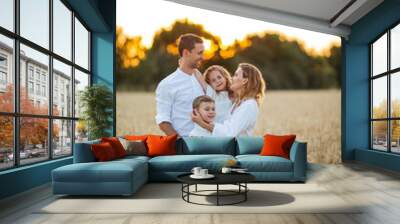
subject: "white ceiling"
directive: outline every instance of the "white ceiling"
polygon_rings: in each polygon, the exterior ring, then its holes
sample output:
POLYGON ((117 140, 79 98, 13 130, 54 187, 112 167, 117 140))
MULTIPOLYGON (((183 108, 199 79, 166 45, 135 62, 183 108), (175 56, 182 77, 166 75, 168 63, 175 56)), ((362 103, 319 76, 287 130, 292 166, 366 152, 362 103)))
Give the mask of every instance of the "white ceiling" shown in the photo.
POLYGON ((231 14, 260 20, 319 32, 345 37, 347 38, 351 31, 350 27, 363 16, 384 1, 382 0, 167 0, 169 1, 190 6, 231 14))

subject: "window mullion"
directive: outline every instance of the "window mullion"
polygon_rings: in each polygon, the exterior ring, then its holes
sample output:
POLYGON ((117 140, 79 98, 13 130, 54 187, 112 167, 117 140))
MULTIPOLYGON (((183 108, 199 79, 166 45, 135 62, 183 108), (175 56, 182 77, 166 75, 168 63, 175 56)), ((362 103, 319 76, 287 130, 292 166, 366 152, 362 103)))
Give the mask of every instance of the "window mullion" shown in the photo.
MULTIPOLYGON (((20 72, 20 50, 19 39, 15 37, 14 42, 14 69, 13 67, 14 73, 14 112, 18 114, 20 111, 20 107, 19 103, 20 99, 20 78, 19 80, 20 72)), ((14 117, 14 132, 13 136, 14 140, 14 166, 19 166, 20 162, 20 155, 19 150, 20 140, 19 135, 20 137, 20 118, 15 116, 14 117)), ((16 0, 14 2, 14 29, 18 36, 20 31, 19 27, 20 23, 19 15, 20 1, 16 0)))
MULTIPOLYGON (((71 111, 71 117, 75 118, 75 19, 74 21, 75 15, 75 13, 76 12, 72 11, 71 19, 72 27, 72 33, 71 31, 72 39, 71 37, 72 47, 71 52, 73 65, 71 68, 71 90, 72 92, 71 96, 72 100, 71 111)), ((71 126, 72 126, 71 135, 71 145, 72 155, 74 155, 75 132, 76 120, 73 120, 71 126)))
MULTIPOLYGON (((371 51, 370 58, 370 89, 370 119, 373 119, 373 93, 374 89, 373 80, 375 79, 372 79, 373 75, 373 55, 373 48, 371 44, 370 49, 370 53, 371 51)), ((372 141, 370 141, 370 147, 372 150, 374 146, 373 143, 374 139, 373 138, 373 122, 374 121, 370 122, 370 136, 372 139, 372 141)))
MULTIPOLYGON (((388 97, 387 104, 387 117, 390 118, 391 118, 391 75, 390 72, 387 76, 387 99, 388 97)), ((387 33, 387 71, 390 71, 390 29, 389 30, 387 33)), ((391 152, 391 122, 393 121, 389 120, 388 119, 387 126, 387 133, 388 139, 387 137, 388 143, 388 152, 391 152)))
MULTIPOLYGON (((48 86, 48 93, 49 91, 48 98, 49 109, 48 111, 50 118, 49 116, 48 125, 48 145, 49 159, 53 159, 53 136, 52 138, 53 132, 53 118, 52 120, 53 112, 53 96, 52 98, 53 92, 52 94, 53 86, 53 59, 52 55, 49 55, 49 62, 48 81, 49 85, 48 86)), ((53 52, 53 0, 49 0, 49 48, 50 52, 53 52)))

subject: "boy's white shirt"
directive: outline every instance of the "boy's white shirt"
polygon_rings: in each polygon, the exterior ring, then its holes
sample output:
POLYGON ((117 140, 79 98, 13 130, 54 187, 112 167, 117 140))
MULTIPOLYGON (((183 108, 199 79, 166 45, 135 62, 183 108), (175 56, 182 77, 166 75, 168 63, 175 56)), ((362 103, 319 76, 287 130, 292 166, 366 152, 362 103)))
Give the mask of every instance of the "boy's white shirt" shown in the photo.
POLYGON ((189 136, 212 136, 212 133, 206 129, 202 128, 202 127, 195 123, 194 126, 193 130, 190 132, 189 136))

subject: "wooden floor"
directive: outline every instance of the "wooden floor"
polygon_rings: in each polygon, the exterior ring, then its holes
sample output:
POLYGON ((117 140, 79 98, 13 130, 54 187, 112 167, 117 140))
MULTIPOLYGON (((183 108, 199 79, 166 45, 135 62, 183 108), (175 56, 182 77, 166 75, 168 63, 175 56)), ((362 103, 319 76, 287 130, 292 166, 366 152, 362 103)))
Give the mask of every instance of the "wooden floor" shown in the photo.
MULTIPOLYGON (((306 224, 319 223, 379 223, 381 224, 400 223, 400 174, 390 172, 356 163, 347 163, 338 165, 326 165, 312 164, 308 173, 308 183, 316 183, 321 185, 338 195, 346 201, 363 202, 368 205, 363 208, 361 213, 353 214, 243 214, 131 214, 39 214, 33 213, 37 208, 46 204, 54 200, 49 185, 43 186, 2 201, 0 201, 0 223, 5 223, 9 224, 14 223, 42 224, 57 223, 83 223, 87 224, 91 223, 122 224, 134 223, 143 224, 169 223, 174 224, 185 223, 213 224, 226 223, 233 224, 244 223, 248 224, 255 223, 302 223, 306 224)), ((316 200, 315 203, 321 203, 316 200)))

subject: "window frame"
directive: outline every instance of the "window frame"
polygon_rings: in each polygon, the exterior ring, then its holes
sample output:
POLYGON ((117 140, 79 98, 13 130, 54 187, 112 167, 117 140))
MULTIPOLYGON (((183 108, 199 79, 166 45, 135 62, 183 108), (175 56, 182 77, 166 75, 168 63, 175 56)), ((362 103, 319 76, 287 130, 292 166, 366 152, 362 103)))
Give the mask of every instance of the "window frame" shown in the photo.
POLYGON ((392 121, 400 121, 400 117, 392 117, 392 113, 391 109, 392 105, 391 93, 392 89, 391 86, 391 82, 392 76, 399 72, 400 72, 400 67, 395 68, 391 69, 391 49, 391 33, 392 29, 400 25, 400 21, 393 24, 369 43, 368 42, 369 52, 369 91, 369 148, 370 150, 382 152, 394 154, 400 154, 400 152, 396 152, 392 151, 392 134, 391 125, 392 121), (386 114, 386 118, 373 118, 373 89, 374 91, 373 84, 374 80, 382 77, 386 77, 387 96, 387 103, 386 108, 387 112, 386 114), (374 77, 373 70, 373 44, 386 34, 387 36, 387 50, 386 54, 387 56, 387 60, 386 71, 382 73, 376 74, 374 77), (373 122, 377 121, 387 121, 386 136, 387 134, 386 143, 386 151, 374 148, 374 139, 373 126, 373 122))
MULTIPOLYGON (((13 166, 0 168, 0 172, 21 167, 45 162, 51 160, 73 156, 75 139, 75 129, 76 123, 80 118, 75 116, 75 108, 72 107, 70 116, 59 116, 53 115, 53 65, 53 58, 71 67, 71 90, 72 95, 71 104, 74 105, 75 101, 75 69, 87 74, 89 78, 88 86, 92 86, 92 62, 91 51, 92 47, 91 43, 92 31, 80 16, 72 8, 65 0, 59 0, 71 13, 70 24, 71 22, 71 58, 67 59, 53 51, 53 35, 54 30, 53 27, 54 20, 53 13, 53 0, 48 0, 49 6, 49 45, 48 49, 20 35, 20 0, 13 0, 14 19, 14 30, 12 31, 0 26, 0 34, 13 40, 12 68, 14 83, 14 91, 13 96, 14 108, 13 112, 4 112, 0 111, 0 116, 8 117, 9 115, 13 120, 13 166), (46 115, 21 113, 20 108, 20 66, 21 62, 20 51, 20 44, 24 45, 48 56, 48 81, 45 88, 45 93, 48 98, 47 102, 49 110, 46 115), (20 157, 19 143, 20 139, 20 119, 25 117, 30 118, 43 118, 47 119, 48 125, 47 147, 48 153, 47 158, 36 162, 21 164, 20 157), (53 142, 53 121, 64 120, 71 122, 71 153, 67 155, 57 156, 52 155, 54 151, 53 142), (79 21, 88 32, 88 70, 75 63, 75 18, 79 21)), ((36 81, 36 70, 34 67, 32 80, 35 87, 36 81)), ((27 83, 30 79, 30 74, 26 73, 26 79, 27 83)), ((39 76, 39 82, 42 87, 41 76, 39 76)))

